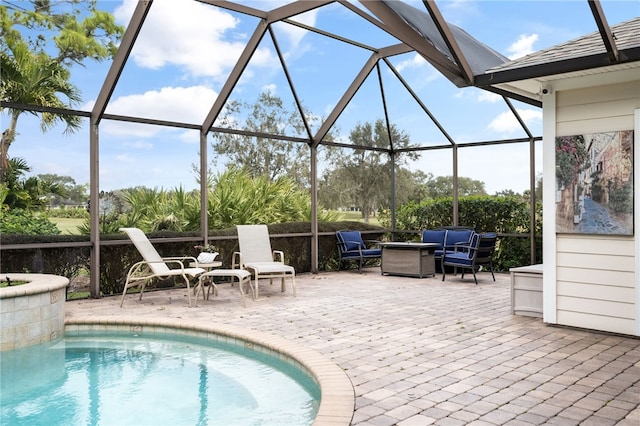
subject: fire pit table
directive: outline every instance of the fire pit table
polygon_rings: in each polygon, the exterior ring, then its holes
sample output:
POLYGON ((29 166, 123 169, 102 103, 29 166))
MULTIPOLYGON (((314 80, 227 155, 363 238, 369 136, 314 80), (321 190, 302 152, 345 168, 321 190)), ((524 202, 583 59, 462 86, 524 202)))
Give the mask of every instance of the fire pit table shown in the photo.
POLYGON ((435 276, 435 266, 434 253, 439 244, 435 243, 407 242, 383 242, 378 244, 382 248, 381 269, 381 273, 384 274, 415 277, 422 278, 429 276, 435 276))

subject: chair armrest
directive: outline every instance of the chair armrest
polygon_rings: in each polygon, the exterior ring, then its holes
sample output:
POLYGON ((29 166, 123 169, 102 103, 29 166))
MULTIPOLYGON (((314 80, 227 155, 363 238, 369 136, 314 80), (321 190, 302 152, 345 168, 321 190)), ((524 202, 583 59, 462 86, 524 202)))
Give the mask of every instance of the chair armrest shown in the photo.
POLYGON ((470 247, 469 243, 467 242, 459 242, 452 244, 443 246, 443 250, 445 251, 449 251, 458 252, 458 248, 461 251, 467 251, 470 247))
POLYGON ((182 256, 178 257, 165 257, 161 259, 164 261, 176 261, 174 260, 185 261, 193 262, 197 263, 197 259, 195 257, 191 256, 182 256))
POLYGON ((233 252, 232 259, 232 269, 241 269, 242 267, 242 256, 241 252, 233 252))
POLYGON ((284 252, 279 250, 273 250, 273 257, 274 261, 279 262, 284 264, 285 263, 284 258, 284 252), (279 257, 279 261, 278 259, 279 257))
POLYGON ((191 257, 169 257, 165 258, 162 258, 162 262, 146 262, 149 263, 164 263, 168 265, 166 266, 173 265, 179 265, 180 269, 184 270, 184 261, 187 260, 195 262, 197 262, 195 258, 191 257))
POLYGON ((179 266, 179 268, 173 268, 175 269, 179 269, 184 272, 184 265, 180 258, 177 259, 167 258, 162 260, 154 261, 148 261, 144 260, 136 263, 130 267, 127 276, 130 277, 136 277, 136 279, 143 279, 148 276, 150 278, 156 275, 150 270, 149 265, 152 264, 163 264, 167 265, 171 264, 175 264, 179 266))

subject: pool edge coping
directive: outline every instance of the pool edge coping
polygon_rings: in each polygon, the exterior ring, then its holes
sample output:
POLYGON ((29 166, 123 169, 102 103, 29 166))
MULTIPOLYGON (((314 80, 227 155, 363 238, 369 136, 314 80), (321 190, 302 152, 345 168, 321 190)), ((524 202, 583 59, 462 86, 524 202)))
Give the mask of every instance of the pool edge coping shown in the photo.
POLYGON ((65 334, 68 329, 79 332, 81 326, 128 327, 159 327, 191 332, 216 334, 229 339, 252 343, 286 357, 298 363, 312 375, 318 384, 321 394, 320 405, 313 426, 341 425, 350 425, 355 409, 355 391, 350 379, 346 373, 334 362, 315 350, 296 344, 282 337, 226 324, 215 324, 205 325, 181 319, 179 323, 170 318, 143 319, 135 316, 121 316, 116 318, 109 316, 93 316, 89 317, 69 317, 65 319, 65 334))

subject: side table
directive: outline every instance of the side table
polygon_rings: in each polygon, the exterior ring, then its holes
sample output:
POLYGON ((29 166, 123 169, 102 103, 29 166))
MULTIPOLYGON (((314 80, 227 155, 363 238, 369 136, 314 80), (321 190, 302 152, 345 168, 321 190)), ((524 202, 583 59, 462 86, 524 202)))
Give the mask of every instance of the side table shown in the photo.
POLYGON ((211 269, 218 268, 222 266, 222 262, 220 261, 216 261, 209 263, 191 262, 189 263, 189 267, 194 267, 192 268, 199 267, 205 269, 206 271, 210 271, 211 269))

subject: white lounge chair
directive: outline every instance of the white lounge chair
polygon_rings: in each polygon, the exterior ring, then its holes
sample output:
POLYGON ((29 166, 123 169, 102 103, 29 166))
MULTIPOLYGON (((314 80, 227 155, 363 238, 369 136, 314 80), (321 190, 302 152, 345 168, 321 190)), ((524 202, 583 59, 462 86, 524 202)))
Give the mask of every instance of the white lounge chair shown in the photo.
POLYGON ((187 286, 189 306, 191 307, 191 299, 190 280, 187 276, 193 278, 205 272, 205 269, 197 267, 193 268, 184 268, 184 261, 196 262, 195 258, 186 256, 180 257, 172 257, 162 258, 158 253, 144 233, 139 228, 120 228, 121 231, 125 232, 138 250, 142 256, 144 260, 136 263, 129 269, 122 296, 121 303, 122 307, 127 290, 132 287, 140 286, 140 301, 146 285, 152 278, 159 277, 182 276, 187 286))
POLYGON ((255 285, 253 286, 255 299, 259 297, 258 282, 260 278, 269 278, 271 282, 275 278, 281 278, 281 292, 286 291, 285 278, 291 278, 292 287, 294 296, 296 296, 295 271, 293 267, 284 264, 284 252, 276 250, 272 251, 269 236, 267 225, 237 225, 237 229, 239 245, 239 252, 235 252, 233 258, 233 269, 237 265, 253 273, 255 281, 255 285))

